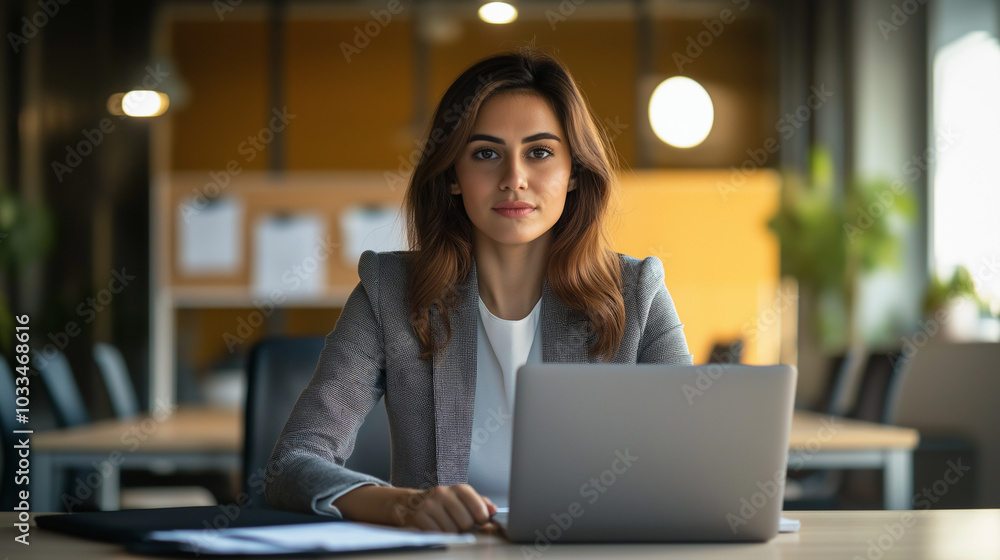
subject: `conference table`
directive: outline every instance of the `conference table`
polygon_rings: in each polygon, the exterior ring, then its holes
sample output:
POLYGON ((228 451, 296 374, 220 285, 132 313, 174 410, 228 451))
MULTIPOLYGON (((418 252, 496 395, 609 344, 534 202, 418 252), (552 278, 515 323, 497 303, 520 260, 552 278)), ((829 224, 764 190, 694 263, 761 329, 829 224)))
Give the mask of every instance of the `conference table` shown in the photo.
MULTIPOLYGON (((976 510, 856 511, 804 511, 784 512, 785 517, 800 520, 801 526, 798 532, 780 534, 766 543, 738 544, 581 544, 557 543, 537 552, 533 545, 512 544, 493 534, 477 533, 475 543, 452 546, 444 550, 338 555, 329 558, 362 558, 366 560, 413 558, 450 560, 543 558, 547 560, 602 558, 656 559, 671 558, 781 560, 811 559, 928 560, 997 560, 1000 556, 1000 509, 976 510)), ((144 557, 130 554, 121 545, 89 540, 30 527, 28 546, 13 541, 20 532, 14 526, 15 512, 1 512, 0 517, 0 549, 12 559, 27 560, 56 558, 125 560, 144 557)))
MULTIPOLYGON (((124 469, 149 469, 166 462, 178 469, 213 469, 235 472, 239 469, 243 438, 243 416, 240 410, 188 407, 153 411, 150 415, 131 419, 98 421, 85 426, 37 433, 31 436, 31 503, 35 511, 62 511, 89 492, 96 493, 101 509, 118 509, 120 472, 124 469), (68 493, 62 495, 57 485, 64 472, 87 468, 91 473, 74 480, 68 493)), ((912 453, 919 440, 917 430, 846 419, 797 410, 793 417, 789 443, 789 470, 835 468, 882 468, 884 473, 885 509, 904 510, 912 506, 912 453)))

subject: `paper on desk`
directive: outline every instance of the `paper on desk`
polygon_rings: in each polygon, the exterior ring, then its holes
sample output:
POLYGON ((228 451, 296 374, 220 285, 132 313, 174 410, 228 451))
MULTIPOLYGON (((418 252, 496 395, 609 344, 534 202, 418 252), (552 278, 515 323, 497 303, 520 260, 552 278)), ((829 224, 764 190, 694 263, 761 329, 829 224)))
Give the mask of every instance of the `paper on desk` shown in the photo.
POLYGON ((242 246, 242 226, 243 206, 241 201, 234 197, 222 197, 205 201, 190 198, 177 206, 178 265, 183 272, 194 274, 222 274, 234 272, 240 265, 242 246))
POLYGON ((800 520, 790 519, 782 517, 779 523, 779 532, 786 533, 797 532, 800 528, 801 524, 800 520))
POLYGON ((315 552, 345 552, 410 547, 427 547, 454 544, 475 543, 475 537, 470 534, 450 534, 413 531, 348 522, 332 522, 246 528, 229 528, 217 530, 184 530, 158 531, 150 533, 147 537, 151 541, 177 543, 187 551, 211 555, 234 554, 281 554, 315 552))

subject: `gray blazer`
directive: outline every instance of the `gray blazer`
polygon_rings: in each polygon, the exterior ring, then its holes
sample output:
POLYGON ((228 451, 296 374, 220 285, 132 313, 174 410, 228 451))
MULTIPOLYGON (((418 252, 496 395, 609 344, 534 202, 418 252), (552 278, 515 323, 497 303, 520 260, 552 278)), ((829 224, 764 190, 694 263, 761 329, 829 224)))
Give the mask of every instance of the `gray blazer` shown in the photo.
MULTIPOLYGON (((333 331, 328 334, 313 377, 295 405, 269 460, 265 498, 277 509, 338 515, 323 503, 351 488, 366 483, 389 485, 384 481, 343 467, 353 449, 357 432, 366 415, 384 396, 391 436, 391 485, 418 488, 467 482, 477 371, 477 341, 478 285, 475 267, 459 287, 459 300, 451 313, 452 341, 430 361, 418 359, 421 347, 413 331, 407 293, 408 264, 402 253, 365 252, 359 261, 360 282, 347 301, 333 331)), ((621 255, 627 325, 614 363, 661 363, 692 364, 681 324, 665 284, 662 264, 655 256, 641 260, 621 255)), ((593 363, 600 358, 588 355, 587 318, 557 299, 546 282, 542 290, 541 331, 543 362, 593 363)), ((433 307, 431 317, 433 328, 441 328, 441 317, 433 307)))

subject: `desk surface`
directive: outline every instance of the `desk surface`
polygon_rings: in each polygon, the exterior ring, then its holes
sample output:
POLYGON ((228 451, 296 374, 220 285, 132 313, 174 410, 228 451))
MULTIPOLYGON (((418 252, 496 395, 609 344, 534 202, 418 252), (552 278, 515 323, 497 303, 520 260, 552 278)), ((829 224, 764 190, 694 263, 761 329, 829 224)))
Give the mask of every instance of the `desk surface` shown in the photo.
MULTIPOLYGON (((367 560, 396 559, 408 557, 431 559, 522 559, 530 557, 549 559, 572 558, 698 558, 703 560, 724 559, 825 559, 848 560, 853 558, 922 560, 927 559, 999 559, 1000 553, 1000 510, 943 510, 939 511, 872 511, 786 512, 785 517, 802 520, 802 527, 798 533, 779 535, 769 543, 712 545, 704 544, 555 545, 534 557, 522 549, 522 545, 510 544, 493 535, 478 535, 476 544, 450 548, 446 551, 431 551, 407 554, 398 553, 351 556, 367 560)), ((121 559, 140 558, 128 554, 118 545, 85 540, 32 527, 29 547, 14 542, 17 531, 13 526, 14 512, 0 512, 0 550, 16 559, 121 559)))
MULTIPOLYGON (((32 441, 33 448, 40 451, 102 451, 134 449, 139 444, 144 451, 168 452, 175 451, 203 451, 238 452, 242 449, 243 429, 242 411, 221 409, 183 408, 174 411, 126 420, 107 420, 80 427, 35 434, 32 441)), ((913 429, 831 417, 809 412, 795 411, 789 440, 791 449, 828 450, 891 448, 914 449, 919 441, 918 432, 913 429)))
POLYGON ((803 448, 815 452, 816 446, 824 450, 834 450, 891 448, 914 449, 919 441, 919 432, 915 429, 847 419, 803 411, 795 411, 793 418, 789 443, 790 448, 795 449, 803 448))
POLYGON ((181 407, 172 411, 166 410, 156 411, 151 415, 122 420, 105 420, 74 428, 56 430, 34 434, 32 441, 33 450, 54 452, 77 451, 129 451, 138 448, 148 452, 174 452, 207 451, 237 453, 243 448, 243 415, 241 410, 181 407))

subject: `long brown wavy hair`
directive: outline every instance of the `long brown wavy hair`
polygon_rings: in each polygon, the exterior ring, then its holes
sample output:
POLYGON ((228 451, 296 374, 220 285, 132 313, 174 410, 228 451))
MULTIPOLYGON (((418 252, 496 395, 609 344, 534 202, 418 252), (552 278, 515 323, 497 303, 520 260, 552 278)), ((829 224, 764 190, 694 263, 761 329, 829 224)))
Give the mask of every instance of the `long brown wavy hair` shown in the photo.
POLYGON ((451 330, 448 314, 457 295, 455 287, 469 275, 473 262, 473 227, 459 195, 451 194, 450 184, 458 181, 453 167, 472 133, 479 110, 488 99, 501 92, 526 91, 541 95, 555 112, 567 134, 577 188, 568 192, 564 211, 554 226, 546 274, 550 289, 561 302, 585 315, 590 324, 590 353, 609 361, 617 351, 626 325, 619 256, 612 250, 605 224, 610 205, 617 193, 617 173, 610 142, 596 123, 587 104, 565 65, 550 55, 531 46, 481 59, 465 70, 445 92, 435 112, 420 159, 410 179, 405 200, 411 258, 409 294, 413 329, 424 347, 423 360, 450 342, 451 330), (431 325, 431 310, 435 305, 440 312, 446 332, 434 334, 431 325))

